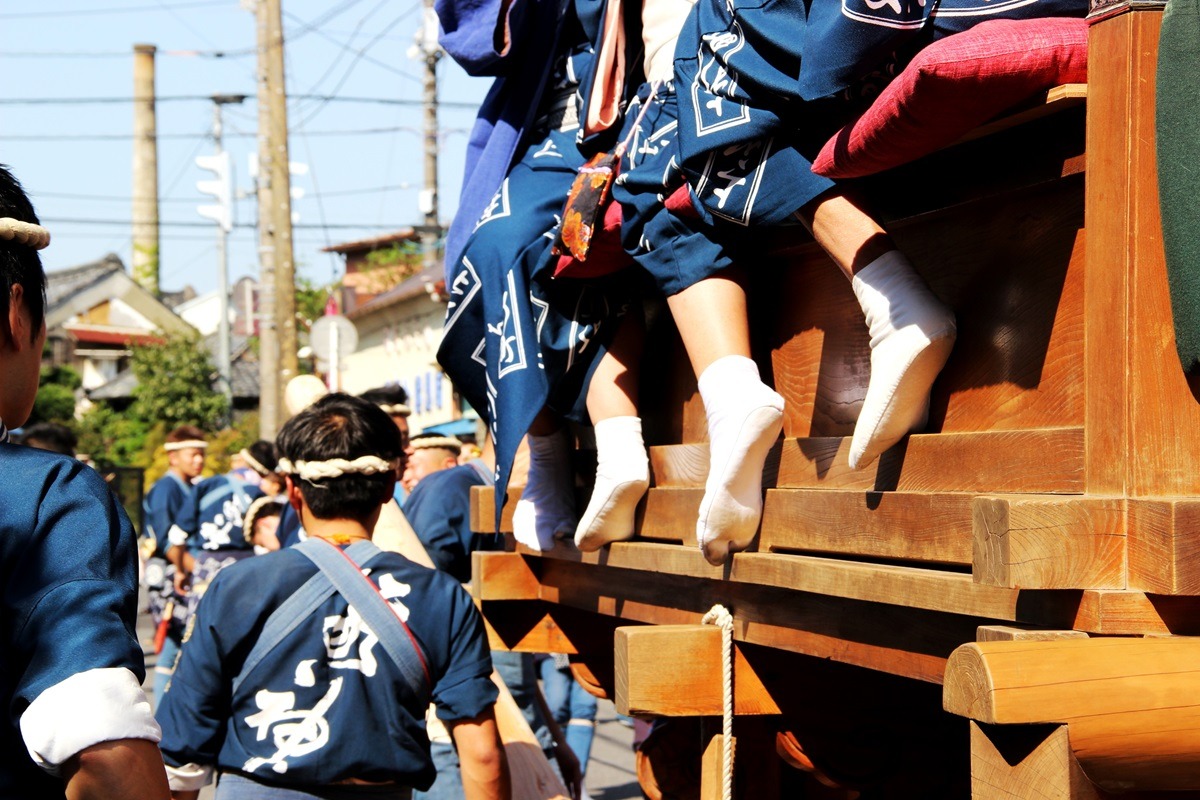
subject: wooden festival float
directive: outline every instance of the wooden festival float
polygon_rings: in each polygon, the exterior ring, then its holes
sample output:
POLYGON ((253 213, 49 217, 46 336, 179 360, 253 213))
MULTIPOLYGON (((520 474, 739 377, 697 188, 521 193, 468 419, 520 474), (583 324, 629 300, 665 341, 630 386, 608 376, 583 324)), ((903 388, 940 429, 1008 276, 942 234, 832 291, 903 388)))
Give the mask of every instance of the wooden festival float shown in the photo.
MULTIPOLYGON (((1092 10, 1088 84, 1057 87, 1035 106, 993 122, 954 146, 861 183, 897 241, 959 318, 959 342, 934 391, 929 432, 911 436, 862 473, 847 469, 848 443, 869 370, 867 333, 847 282, 812 242, 791 231, 775 232, 754 269, 751 299, 757 362, 787 401, 784 436, 767 463, 765 511, 757 543, 723 567, 710 566, 695 547, 694 526, 708 465, 704 413, 688 364, 666 313, 652 317, 642 401, 653 478, 639 515, 638 538, 586 555, 573 549, 475 553, 473 591, 500 649, 570 653, 579 680, 626 712, 667 718, 639 755, 639 776, 651 797, 719 797, 722 697, 722 633, 701 618, 717 602, 732 612, 737 798, 923 797, 1042 798, 1157 797, 1159 792, 1200 791, 1200 638, 1200 548, 1200 382, 1189 383, 1177 360, 1161 238, 1155 164, 1154 89, 1161 4, 1121 1, 1092 10)), ((475 530, 494 529, 492 490, 477 488, 472 510, 475 530)))

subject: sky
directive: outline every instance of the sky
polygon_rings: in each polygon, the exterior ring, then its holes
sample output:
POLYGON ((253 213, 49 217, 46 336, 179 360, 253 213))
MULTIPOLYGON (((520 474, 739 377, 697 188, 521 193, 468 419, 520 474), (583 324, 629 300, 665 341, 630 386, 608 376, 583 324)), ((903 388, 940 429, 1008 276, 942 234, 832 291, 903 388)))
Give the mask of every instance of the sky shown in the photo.
MULTIPOLYGON (((256 151, 255 19, 237 0, 0 0, 0 158, 23 183, 53 240, 42 256, 48 271, 75 266, 116 252, 128 267, 131 255, 133 45, 155 44, 161 246, 160 287, 167 292, 190 285, 202 294, 217 287, 217 229, 195 209, 212 201, 195 184, 213 176, 194 164, 195 157, 214 153, 212 94, 247 94, 244 104, 225 107, 225 149, 230 152, 238 190, 252 190, 247 158, 256 151)), ((290 161, 307 165, 308 173, 292 180, 305 194, 292 204, 299 217, 294 239, 297 273, 323 285, 341 276, 342 258, 319 250, 331 244, 376 236, 421 222, 417 198, 423 180, 421 63, 407 55, 421 24, 421 0, 283 0, 290 161)), ((468 129, 490 83, 469 77, 446 56, 438 67, 440 109, 439 194, 441 219, 448 224, 457 206, 468 129)), ((229 282, 257 273, 254 197, 236 201, 236 227, 229 239, 229 282)))

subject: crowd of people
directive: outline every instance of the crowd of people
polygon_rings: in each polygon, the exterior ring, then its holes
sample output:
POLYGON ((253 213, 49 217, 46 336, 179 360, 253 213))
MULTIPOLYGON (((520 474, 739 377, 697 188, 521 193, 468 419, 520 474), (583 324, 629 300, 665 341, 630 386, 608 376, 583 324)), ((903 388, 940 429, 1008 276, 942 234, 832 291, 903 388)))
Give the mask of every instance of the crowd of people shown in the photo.
POLYGON ((634 511, 650 483, 637 391, 646 296, 662 297, 681 335, 707 415, 709 472, 695 530, 700 549, 716 565, 751 544, 762 514, 761 469, 784 424, 784 398, 764 381, 750 351, 744 239, 760 227, 795 222, 806 228, 850 282, 870 336, 870 376, 850 446, 850 466, 860 470, 925 421, 930 389, 955 344, 956 320, 853 192, 810 169, 815 149, 928 43, 991 19, 1083 15, 1082 0, 987 4, 977 0, 820 4, 726 0, 573 0, 517 5, 504 0, 437 0, 443 45, 471 74, 498 76, 472 133, 463 198, 446 245, 448 312, 439 361, 490 428, 480 451, 437 433, 412 435, 404 390, 387 386, 355 397, 305 385, 288 389, 292 415, 274 442, 257 441, 234 455, 229 473, 205 477, 206 432, 183 425, 165 439, 169 471, 147 492, 141 538, 98 474, 70 456, 74 444, 51 429, 27 429, 21 447, 7 440, 33 408, 45 335, 45 278, 38 253, 51 239, 14 176, 0 169, 0 525, 0 584, 4 591, 0 685, 9 715, 1 728, 0 797, 190 798, 219 775, 218 798, 507 798, 512 790, 495 717, 494 668, 512 692, 566 781, 578 787, 596 707, 570 678, 563 657, 490 652, 482 618, 464 589, 473 552, 503 547, 502 539, 470 530, 470 489, 492 484, 504 498, 520 443, 529 447, 529 473, 513 517, 515 539, 529 547, 593 550, 634 535, 634 511), (591 424, 598 465, 589 503, 577 510, 567 420, 591 424), (157 654, 150 699, 144 694, 145 662, 135 628, 140 549, 157 654), (538 691, 539 672, 553 706, 538 691))

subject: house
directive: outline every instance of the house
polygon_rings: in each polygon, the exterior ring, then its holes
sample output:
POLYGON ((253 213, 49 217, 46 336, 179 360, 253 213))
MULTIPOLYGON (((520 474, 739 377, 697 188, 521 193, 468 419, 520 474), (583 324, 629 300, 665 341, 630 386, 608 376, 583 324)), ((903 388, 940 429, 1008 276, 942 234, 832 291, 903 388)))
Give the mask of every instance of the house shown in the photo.
POLYGON ((97 388, 109 382, 128 367, 131 345, 161 340, 162 335, 195 332, 191 326, 151 293, 135 282, 117 255, 109 254, 99 260, 71 268, 47 273, 47 302, 46 313, 48 360, 51 366, 69 365, 79 371, 84 391, 97 388))
POLYGON ((442 263, 424 270, 415 264, 420 256, 414 248, 419 236, 410 229, 386 236, 328 247, 328 251, 344 254, 347 266, 342 295, 344 312, 357 328, 359 337, 356 350, 341 364, 341 389, 355 394, 384 385, 400 385, 406 389, 413 412, 409 428, 415 432, 456 420, 478 418, 476 413, 462 402, 435 359, 445 318, 444 279, 442 263), (398 264, 372 253, 383 253, 399 260, 398 264))

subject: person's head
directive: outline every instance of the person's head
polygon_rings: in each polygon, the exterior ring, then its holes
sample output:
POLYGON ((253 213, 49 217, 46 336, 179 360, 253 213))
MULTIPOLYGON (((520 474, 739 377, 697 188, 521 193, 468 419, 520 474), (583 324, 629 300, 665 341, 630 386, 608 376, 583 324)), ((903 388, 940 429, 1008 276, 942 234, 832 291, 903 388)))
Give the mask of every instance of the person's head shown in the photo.
POLYGON ((281 546, 277 533, 283 507, 283 502, 274 497, 266 496, 255 500, 247 510, 243 522, 243 530, 248 542, 252 544, 256 552, 260 554, 279 550, 281 546))
POLYGON ((408 397, 406 391, 400 386, 386 386, 363 392, 360 397, 378 406, 390 416, 401 435, 402 443, 406 448, 409 440, 409 429, 408 418, 411 414, 411 409, 408 405, 408 397))
POLYGON ((74 433, 68 428, 62 425, 53 423, 39 423, 24 429, 20 443, 26 446, 74 457, 77 444, 77 439, 74 433))
POLYGON ((405 489, 411 491, 421 479, 432 473, 457 466, 462 446, 458 439, 434 434, 421 434, 410 439, 407 463, 402 480, 405 489))
POLYGON ((45 277, 38 251, 49 243, 49 233, 40 225, 33 207, 20 184, 6 167, 0 165, 0 419, 7 427, 18 427, 26 422, 32 409, 38 386, 42 351, 45 340, 45 277))
POLYGON ((366 524, 377 516, 383 503, 391 499, 396 476, 396 464, 403 453, 398 432, 388 415, 375 404, 346 394, 334 393, 322 398, 287 422, 279 433, 276 441, 279 471, 288 477, 288 500, 303 515, 302 505, 318 520, 350 519, 366 524))
POLYGON ((170 432, 167 436, 164 444, 170 468, 189 482, 199 477, 204 469, 206 448, 205 433, 195 426, 183 425, 170 432))
MULTIPOLYGON (((258 440, 230 457, 231 473, 236 475, 255 485, 262 487, 264 483, 276 479, 275 470, 277 459, 274 446, 269 440, 258 440)), ((264 492, 277 495, 278 491, 272 492, 270 488, 263 488, 264 492)))

